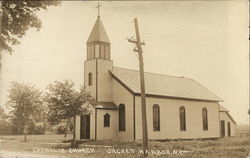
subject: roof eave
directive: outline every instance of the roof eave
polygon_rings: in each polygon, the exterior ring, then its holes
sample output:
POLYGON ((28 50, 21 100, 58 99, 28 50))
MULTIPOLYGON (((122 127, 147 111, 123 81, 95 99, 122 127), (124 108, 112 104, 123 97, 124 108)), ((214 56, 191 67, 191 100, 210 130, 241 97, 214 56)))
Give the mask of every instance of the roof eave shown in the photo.
MULTIPOLYGON (((150 97, 161 98, 166 98, 180 100, 178 99, 191 100, 200 101, 215 102, 220 102, 220 100, 205 99, 194 98, 182 97, 172 96, 162 95, 150 94, 146 94, 146 97, 150 97)), ((140 96, 141 94, 142 93, 137 93, 139 92, 135 93, 136 96, 140 96)))
POLYGON ((110 110, 117 110, 119 108, 105 108, 99 107, 95 107, 95 109, 110 110))
POLYGON ((232 120, 233 123, 237 124, 235 120, 233 118, 229 113, 228 111, 227 113, 228 117, 232 120))

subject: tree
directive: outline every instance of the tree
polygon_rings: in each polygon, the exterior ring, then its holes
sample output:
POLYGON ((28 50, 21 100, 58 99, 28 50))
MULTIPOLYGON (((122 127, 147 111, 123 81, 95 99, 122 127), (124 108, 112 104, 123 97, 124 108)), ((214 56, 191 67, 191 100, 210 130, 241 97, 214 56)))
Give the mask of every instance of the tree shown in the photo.
POLYGON ((34 28, 38 30, 38 31, 41 29, 42 23, 38 16, 37 17, 37 12, 41 10, 45 10, 50 6, 56 6, 60 4, 60 0, 38 0, 40 1, 34 0, 1 0, 0 3, 0 84, 1 82, 1 72, 2 62, 1 64, 2 53, 5 51, 10 53, 10 55, 13 51, 13 45, 20 43, 20 38, 22 38, 30 28, 34 28))
MULTIPOLYGON (((91 112, 88 107, 89 106, 83 106, 89 104, 94 104, 94 100, 90 95, 90 94, 85 92, 85 88, 81 87, 78 91, 74 88, 74 82, 72 81, 65 80, 62 82, 56 81, 52 84, 50 84, 47 88, 46 96, 45 96, 48 107, 48 121, 53 125, 58 125, 61 121, 66 120, 68 120, 66 125, 69 125, 71 117, 72 118, 74 118, 74 125, 75 123, 75 117, 76 115, 80 115, 87 114, 91 112)), ((75 131, 73 135, 73 139, 75 142, 75 131)), ((73 129, 75 130, 75 124, 73 129)))
POLYGON ((8 119, 8 115, 5 113, 3 108, 1 106, 0 108, 0 135, 6 134, 10 134, 10 130, 11 126, 9 121, 8 119))
POLYGON ((16 82, 12 82, 10 87, 8 96, 9 100, 8 100, 7 104, 11 109, 10 114, 10 118, 13 125, 13 129, 16 134, 24 134, 24 141, 26 141, 26 135, 35 128, 35 123, 41 121, 41 115, 43 114, 42 99, 42 93, 32 85, 28 84, 20 83, 16 82))
POLYGON ((12 0, 14 1, 6 0, 2 0, 0 3, 1 4, 0 15, 0 19, 1 23, 0 30, 1 33, 0 38, 0 52, 5 51, 12 53, 13 51, 12 46, 17 44, 19 43, 19 39, 23 37, 26 33, 28 29, 33 28, 37 29, 38 31, 41 29, 42 23, 38 16, 36 15, 38 11, 43 10, 41 9, 46 9, 50 6, 56 6, 60 4, 60 1, 56 0, 43 0, 37 1, 33 0, 12 0))

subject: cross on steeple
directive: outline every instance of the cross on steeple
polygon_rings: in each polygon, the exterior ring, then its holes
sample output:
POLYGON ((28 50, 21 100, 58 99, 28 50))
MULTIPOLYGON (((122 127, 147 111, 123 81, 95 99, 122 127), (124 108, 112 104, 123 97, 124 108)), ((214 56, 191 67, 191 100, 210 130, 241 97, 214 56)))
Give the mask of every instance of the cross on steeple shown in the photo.
POLYGON ((100 17, 100 7, 103 6, 99 4, 99 1, 98 4, 96 8, 98 8, 98 17, 100 17))

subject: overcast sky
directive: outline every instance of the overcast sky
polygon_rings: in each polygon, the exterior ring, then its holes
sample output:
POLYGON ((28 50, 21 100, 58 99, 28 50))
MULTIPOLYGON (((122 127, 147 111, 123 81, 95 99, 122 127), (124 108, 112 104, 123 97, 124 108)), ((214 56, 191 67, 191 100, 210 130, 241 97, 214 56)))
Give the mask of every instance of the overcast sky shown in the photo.
MULTIPOLYGON (((138 69, 138 61, 137 57, 133 51, 134 45, 127 42, 126 37, 135 36, 133 22, 133 18, 137 16, 142 40, 145 41, 144 52, 145 71, 177 76, 183 76, 194 79, 209 89, 224 100, 221 104, 227 108, 238 123, 248 123, 248 119, 247 110, 249 106, 249 99, 248 38, 248 0, 242 1, 187 1, 173 2, 169 1, 145 2, 140 1, 138 2, 127 1, 123 2, 101 2, 101 18, 107 33, 111 41, 111 57, 114 62, 114 66, 133 69, 138 69)), ((96 2, 76 2, 64 1, 60 7, 52 7, 45 11, 39 12, 39 16, 43 23, 42 29, 38 32, 35 30, 30 30, 25 37, 21 40, 21 44, 14 47, 15 51, 12 55, 3 55, 3 62, 0 105, 4 105, 7 99, 7 90, 11 81, 31 83, 42 90, 49 84, 56 80, 72 79, 78 86, 83 83, 84 65, 84 61, 86 57, 86 42, 97 16, 96 2)))

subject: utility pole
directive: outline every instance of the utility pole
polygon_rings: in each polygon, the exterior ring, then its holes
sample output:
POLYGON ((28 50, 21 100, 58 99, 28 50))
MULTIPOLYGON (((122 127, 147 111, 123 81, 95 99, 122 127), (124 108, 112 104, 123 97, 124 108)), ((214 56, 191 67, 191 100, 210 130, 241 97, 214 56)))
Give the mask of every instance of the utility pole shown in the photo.
POLYGON ((147 156, 147 154, 146 150, 148 150, 148 134, 147 125, 146 108, 146 99, 145 88, 144 71, 143 57, 142 55, 143 51, 141 45, 145 45, 145 43, 143 42, 141 42, 140 37, 138 25, 137 18, 135 18, 134 21, 135 30, 136 34, 136 40, 130 39, 128 39, 129 42, 137 44, 135 45, 138 47, 133 50, 136 52, 138 52, 139 60, 140 75, 141 91, 141 105, 142 121, 142 125, 143 139, 143 143, 144 155, 147 156))
MULTIPOLYGON (((3 55, 3 51, 0 51, 0 87, 2 87, 3 86, 2 81, 3 76, 2 78, 3 75, 2 72, 2 59, 3 61, 2 57, 3 59, 2 53, 3 55)), ((2 15, 3 17, 2 13, 3 13, 2 7, 2 3, 0 0, 0 29, 2 26, 2 15)), ((0 91, 0 99, 1 97, 3 92, 2 91, 1 89, 0 91)), ((0 101, 0 105, 1 107, 1 103, 0 101)))

